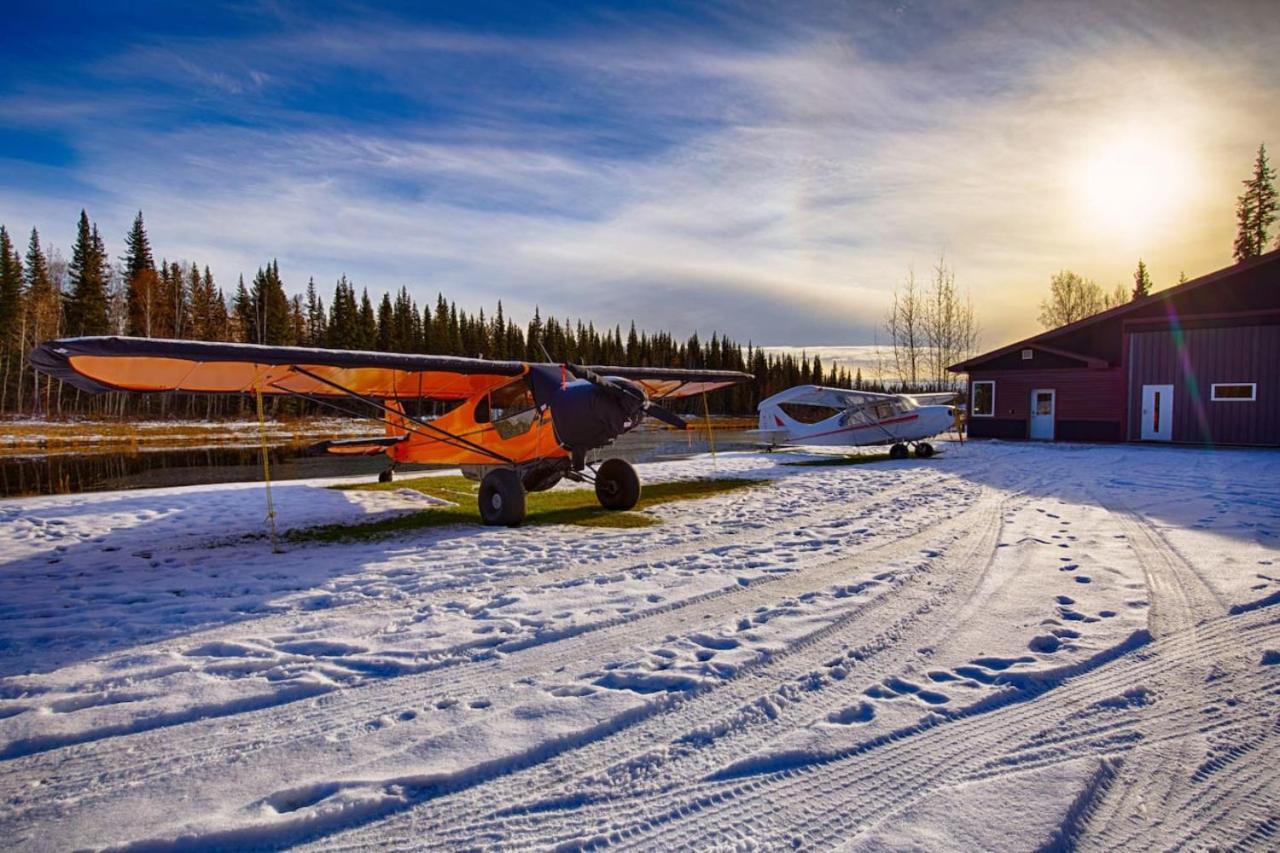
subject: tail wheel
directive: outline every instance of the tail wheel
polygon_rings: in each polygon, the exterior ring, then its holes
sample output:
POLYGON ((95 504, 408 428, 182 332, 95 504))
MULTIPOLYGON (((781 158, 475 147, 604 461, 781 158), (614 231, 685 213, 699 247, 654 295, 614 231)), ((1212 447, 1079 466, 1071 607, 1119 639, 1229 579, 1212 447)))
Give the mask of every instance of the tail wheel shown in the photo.
POLYGON ((919 442, 915 448, 915 453, 918 458, 928 458, 933 456, 935 451, 932 445, 927 442, 919 442))
POLYGON ((624 460, 613 458, 605 461, 595 472, 595 488, 598 500, 604 508, 612 510, 629 510, 635 506, 640 496, 641 488, 639 479, 633 467, 624 460))
POLYGON ((479 511, 484 524, 492 526, 518 526, 525 517, 526 507, 525 493, 518 474, 513 468, 495 468, 486 474, 481 482, 479 490, 479 511))
POLYGON ((892 445, 889 454, 891 460, 899 460, 908 458, 909 452, 906 444, 900 443, 892 445))
POLYGON ((388 468, 378 473, 378 482, 384 484, 393 482, 394 476, 394 468, 388 468))

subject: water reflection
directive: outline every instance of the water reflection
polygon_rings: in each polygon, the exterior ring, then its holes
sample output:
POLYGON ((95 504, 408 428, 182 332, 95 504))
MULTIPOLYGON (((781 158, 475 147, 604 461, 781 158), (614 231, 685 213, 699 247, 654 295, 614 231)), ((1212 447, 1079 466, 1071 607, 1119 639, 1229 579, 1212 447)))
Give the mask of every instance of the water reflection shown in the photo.
MULTIPOLYGON (((129 452, 41 455, 0 459, 0 497, 137 489, 228 482, 260 481, 262 477, 260 450, 255 447, 211 447, 129 452)), ((302 447, 279 446, 268 449, 272 480, 282 480, 363 474, 373 477, 386 466, 386 457, 308 457, 302 447)), ((636 462, 656 461, 706 452, 709 448, 705 432, 684 435, 668 430, 648 430, 625 435, 606 453, 636 462)), ((739 450, 753 447, 752 437, 744 431, 716 431, 714 444, 717 450, 739 450)), ((400 473, 429 469, 433 466, 401 466, 400 473)))

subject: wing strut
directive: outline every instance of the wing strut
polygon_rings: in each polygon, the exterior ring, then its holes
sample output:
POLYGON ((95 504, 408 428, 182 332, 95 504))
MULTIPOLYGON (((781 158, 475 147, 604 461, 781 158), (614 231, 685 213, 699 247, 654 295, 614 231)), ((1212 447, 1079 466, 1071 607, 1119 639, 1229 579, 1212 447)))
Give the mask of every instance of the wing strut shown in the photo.
POLYGON ((333 388, 354 399, 359 400, 379 410, 385 414, 393 414, 439 435, 445 437, 440 440, 459 445, 507 464, 515 465, 514 460, 490 450, 481 445, 447 431, 431 423, 402 412, 396 412, 378 401, 360 394, 298 366, 292 366, 290 370, 333 388))

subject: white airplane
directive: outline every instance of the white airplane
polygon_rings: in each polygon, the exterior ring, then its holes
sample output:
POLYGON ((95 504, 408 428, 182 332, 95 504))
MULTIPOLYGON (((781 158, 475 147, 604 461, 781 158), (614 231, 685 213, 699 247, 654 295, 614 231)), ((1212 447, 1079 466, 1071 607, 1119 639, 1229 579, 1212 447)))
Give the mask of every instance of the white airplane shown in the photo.
POLYGON ((934 447, 924 440, 952 429, 955 421, 955 408, 946 404, 956 399, 956 393, 905 394, 899 395, 805 385, 800 385, 776 394, 759 403, 759 432, 767 436, 770 448, 785 445, 853 446, 891 445, 890 456, 894 460, 908 457, 908 445, 914 446, 916 457, 927 458, 934 454, 934 447))

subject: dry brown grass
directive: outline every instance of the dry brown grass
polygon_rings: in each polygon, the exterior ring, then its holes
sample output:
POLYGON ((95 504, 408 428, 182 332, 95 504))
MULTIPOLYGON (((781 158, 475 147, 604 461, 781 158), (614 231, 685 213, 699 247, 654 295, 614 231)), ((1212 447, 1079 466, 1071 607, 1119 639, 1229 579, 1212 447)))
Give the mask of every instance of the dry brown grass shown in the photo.
MULTIPOLYGON (((257 422, 48 422, 0 422, 0 458, 41 454, 100 453, 136 453, 142 451, 217 446, 228 447, 256 445, 261 439, 257 422)), ((337 435, 345 436, 379 434, 379 430, 366 424, 333 420, 299 421, 286 422, 272 421, 267 423, 267 439, 271 446, 301 447, 337 435)))

